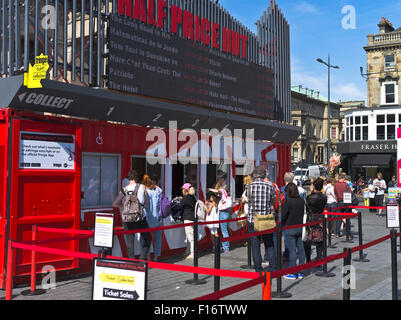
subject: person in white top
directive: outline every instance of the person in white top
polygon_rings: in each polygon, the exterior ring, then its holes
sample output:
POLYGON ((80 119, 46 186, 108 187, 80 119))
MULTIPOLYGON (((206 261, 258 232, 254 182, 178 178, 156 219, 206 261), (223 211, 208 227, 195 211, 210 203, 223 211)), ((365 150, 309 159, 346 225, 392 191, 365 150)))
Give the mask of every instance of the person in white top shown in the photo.
MULTIPOLYGON (((382 177, 382 173, 378 173, 377 176, 378 177, 374 180, 373 185, 376 189, 375 201, 375 205, 378 207, 382 207, 383 206, 384 196, 386 188, 387 188, 386 183, 382 177)), ((382 214, 382 209, 379 209, 378 217, 384 216, 382 214)))
MULTIPOLYGON (((324 189, 324 194, 325 194, 327 198, 327 202, 326 207, 327 208, 329 212, 337 212, 335 208, 337 207, 337 200, 334 189, 335 181, 336 180, 332 177, 327 178, 327 183, 324 189)), ((336 230, 336 223, 330 220, 329 225, 329 231, 333 234, 331 235, 335 236, 336 230)), ((334 218, 337 216, 330 216, 329 214, 329 218, 334 218)))
MULTIPOLYGON (((220 200, 218 196, 216 194, 212 193, 208 196, 209 200, 206 204, 206 221, 219 221, 219 217, 218 204, 220 200)), ((204 227, 206 227, 210 230, 213 246, 215 249, 216 239, 219 235, 218 234, 219 223, 214 223, 216 224, 209 224, 204 227)))

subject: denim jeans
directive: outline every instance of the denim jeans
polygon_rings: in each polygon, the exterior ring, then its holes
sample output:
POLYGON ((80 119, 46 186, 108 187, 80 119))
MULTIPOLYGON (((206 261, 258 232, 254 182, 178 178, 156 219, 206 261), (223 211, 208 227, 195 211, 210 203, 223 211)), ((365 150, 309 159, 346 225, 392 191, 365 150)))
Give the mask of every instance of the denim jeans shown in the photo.
POLYGON ((284 230, 285 237, 289 252, 289 267, 292 267, 296 266, 296 251, 298 248, 299 261, 299 265, 301 265, 305 263, 306 257, 305 258, 304 244, 302 240, 302 228, 298 228, 296 229, 284 230))
MULTIPOLYGON (((328 226, 329 232, 334 233, 336 233, 336 227, 337 221, 330 221, 329 223, 328 221, 328 226)), ((333 208, 337 208, 337 205, 338 206, 336 202, 334 202, 326 205, 326 209, 330 212, 338 212, 336 211, 338 210, 333 208)), ((329 219, 334 218, 338 218, 338 216, 329 214, 328 217, 329 219)))
MULTIPOLYGON (((266 234, 264 235, 250 238, 252 254, 256 272, 259 272, 263 270, 262 265, 262 260, 260 244, 261 244, 261 240, 264 242, 269 263, 271 269, 275 270, 275 256, 273 240, 273 234, 266 234)), ((255 231, 254 227, 254 223, 248 222, 248 233, 254 233, 255 231)))
MULTIPOLYGON (((228 238, 229 236, 228 227, 228 223, 221 223, 220 226, 223 237, 224 238, 228 238)), ((221 211, 219 214, 219 220, 228 220, 230 217, 231 212, 228 210, 226 211, 221 211)), ((229 251, 230 247, 229 246, 229 242, 222 242, 222 247, 223 251, 229 251)))

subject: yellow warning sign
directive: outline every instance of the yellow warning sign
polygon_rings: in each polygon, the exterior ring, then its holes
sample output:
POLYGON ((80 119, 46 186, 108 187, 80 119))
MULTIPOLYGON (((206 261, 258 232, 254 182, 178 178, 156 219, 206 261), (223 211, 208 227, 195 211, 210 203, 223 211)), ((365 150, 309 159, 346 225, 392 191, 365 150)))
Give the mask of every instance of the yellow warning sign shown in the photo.
POLYGON ((108 274, 103 272, 99 277, 102 282, 116 283, 121 284, 134 285, 135 279, 134 277, 127 276, 123 276, 111 274, 108 274))
POLYGON ((41 55, 36 57, 34 66, 33 67, 30 63, 28 73, 24 73, 24 85, 28 87, 29 88, 42 88, 42 86, 40 80, 45 79, 47 71, 49 68, 48 60, 48 56, 44 56, 42 53, 41 55))

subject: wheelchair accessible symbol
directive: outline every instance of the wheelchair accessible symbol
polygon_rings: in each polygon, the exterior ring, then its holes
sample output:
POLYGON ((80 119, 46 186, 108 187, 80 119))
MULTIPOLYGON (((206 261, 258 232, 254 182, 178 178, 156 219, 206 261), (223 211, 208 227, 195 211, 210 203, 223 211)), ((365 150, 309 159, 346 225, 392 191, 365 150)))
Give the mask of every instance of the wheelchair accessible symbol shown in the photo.
POLYGON ((99 132, 98 137, 96 139, 96 143, 100 145, 104 144, 103 143, 103 138, 101 134, 101 132, 99 132))

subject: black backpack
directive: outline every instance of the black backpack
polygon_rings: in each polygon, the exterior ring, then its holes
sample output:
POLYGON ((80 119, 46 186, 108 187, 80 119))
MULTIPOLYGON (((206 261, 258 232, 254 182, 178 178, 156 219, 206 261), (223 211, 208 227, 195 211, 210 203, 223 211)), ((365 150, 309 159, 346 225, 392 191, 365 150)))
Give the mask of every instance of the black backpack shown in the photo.
POLYGON ((181 201, 178 197, 175 197, 171 202, 169 209, 171 213, 172 218, 177 222, 183 222, 183 210, 181 210, 177 208, 181 201))

